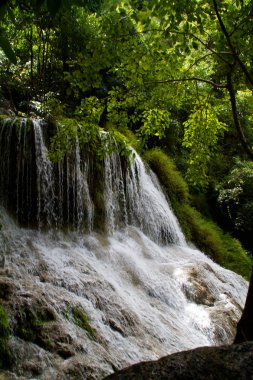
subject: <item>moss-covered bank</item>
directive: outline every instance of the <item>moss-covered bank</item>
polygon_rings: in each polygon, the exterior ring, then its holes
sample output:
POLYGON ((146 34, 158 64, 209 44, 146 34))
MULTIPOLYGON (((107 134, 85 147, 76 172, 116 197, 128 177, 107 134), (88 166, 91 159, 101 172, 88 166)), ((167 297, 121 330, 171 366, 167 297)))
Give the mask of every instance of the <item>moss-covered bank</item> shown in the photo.
POLYGON ((9 319, 8 314, 6 310, 3 305, 0 305, 0 368, 7 368, 10 363, 10 353, 8 348, 9 332, 9 319))
POLYGON ((167 156, 164 152, 156 148, 146 152, 144 158, 158 177, 166 192, 171 202, 172 206, 187 239, 193 243, 201 250, 207 254, 215 261, 219 264, 241 275, 249 280, 252 264, 252 260, 242 246, 238 240, 223 232, 213 221, 206 218, 191 205, 191 199, 188 187, 182 176, 171 158, 167 156))

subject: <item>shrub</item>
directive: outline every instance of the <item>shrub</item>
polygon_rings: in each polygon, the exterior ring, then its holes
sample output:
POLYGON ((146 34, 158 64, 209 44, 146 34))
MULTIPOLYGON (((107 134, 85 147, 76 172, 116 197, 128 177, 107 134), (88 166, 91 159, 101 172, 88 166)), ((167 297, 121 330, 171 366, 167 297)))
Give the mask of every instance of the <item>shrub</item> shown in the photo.
POLYGON ((212 221, 205 218, 196 210, 188 204, 179 204, 175 207, 175 211, 180 222, 187 239, 193 242, 197 248, 204 252, 216 262, 222 266, 235 272, 241 275, 247 279, 249 279, 252 264, 252 260, 243 248, 239 241, 227 233, 225 233, 212 221))
POLYGON ((174 199, 180 201, 187 202, 189 195, 188 187, 181 174, 177 169, 175 164, 171 158, 166 155, 163 151, 157 148, 153 148, 155 149, 150 150, 145 153, 144 158, 155 173, 158 177, 160 182, 163 186, 172 202, 172 204, 174 199))

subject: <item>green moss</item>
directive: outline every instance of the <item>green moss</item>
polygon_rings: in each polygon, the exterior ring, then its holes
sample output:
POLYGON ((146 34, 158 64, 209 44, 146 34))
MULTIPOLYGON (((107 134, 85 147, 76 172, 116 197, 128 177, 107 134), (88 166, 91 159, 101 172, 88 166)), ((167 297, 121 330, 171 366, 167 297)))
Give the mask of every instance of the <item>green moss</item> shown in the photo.
POLYGON ((8 348, 9 332, 9 321, 8 314, 4 307, 4 306, 0 305, 0 368, 7 368, 10 362, 10 353, 8 348))
POLYGON ((41 308, 35 313, 34 317, 31 321, 34 327, 42 327, 47 323, 52 321, 56 321, 56 315, 54 311, 48 308, 41 308))
POLYGON ((16 333, 20 337, 25 340, 35 342, 37 338, 38 332, 49 322, 56 320, 56 315, 53 310, 44 307, 42 308, 34 309, 30 309, 26 308, 20 312, 18 321, 18 325, 16 333))
POLYGON ((91 339, 95 339, 96 335, 96 330, 91 326, 89 317, 81 307, 73 307, 71 310, 72 315, 74 320, 74 323, 85 331, 90 338, 91 339))
POLYGON ((188 204, 180 204, 178 203, 175 208, 175 211, 180 222, 182 228, 188 240, 192 241, 200 250, 204 252, 220 265, 237 273, 249 280, 252 264, 252 259, 247 254, 237 239, 232 238, 229 234, 225 234, 214 222, 205 218, 196 210, 188 204))
POLYGON ((175 164, 171 158, 167 156, 164 152, 157 148, 145 152, 144 158, 158 177, 160 182, 163 186, 172 202, 174 199, 180 201, 187 202, 189 195, 188 187, 181 174, 177 169, 175 164))

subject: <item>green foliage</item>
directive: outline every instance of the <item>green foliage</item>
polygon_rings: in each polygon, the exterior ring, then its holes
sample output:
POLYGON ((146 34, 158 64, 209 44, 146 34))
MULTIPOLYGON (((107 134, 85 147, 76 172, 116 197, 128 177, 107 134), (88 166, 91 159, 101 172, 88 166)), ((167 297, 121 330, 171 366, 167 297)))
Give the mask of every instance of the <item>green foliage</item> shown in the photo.
POLYGON ((84 118, 86 122, 92 124, 99 125, 100 120, 102 114, 104 110, 104 106, 102 101, 101 101, 96 97, 92 96, 81 100, 81 105, 77 108, 76 113, 77 116, 84 118))
POLYGON ((76 148, 77 143, 82 147, 86 146, 86 153, 93 153, 98 160, 104 160, 105 156, 114 152, 118 152, 122 156, 128 158, 133 154, 127 142, 127 140, 120 132, 111 129, 110 132, 105 131, 100 128, 98 123, 103 109, 102 107, 94 105, 93 99, 89 98, 84 100, 81 107, 78 111, 86 115, 79 121, 75 119, 68 119, 66 118, 61 120, 58 128, 58 132, 52 138, 49 152, 49 156, 52 161, 56 162, 62 159, 66 154, 70 154, 76 148))
POLYGON ((51 140, 51 143, 49 152, 49 156, 52 161, 56 162, 62 159, 67 154, 72 152, 76 146, 78 141, 83 145, 87 144, 87 148, 96 150, 101 147, 100 131, 99 127, 95 124, 87 125, 85 122, 81 124, 77 121, 73 119, 68 119, 66 118, 61 120, 58 131, 51 140))
POLYGON ((89 337, 89 338, 94 340, 96 337, 96 331, 91 325, 90 320, 88 316, 85 312, 81 307, 73 307, 71 310, 72 315, 74 320, 74 323, 86 332, 89 337))
POLYGON ((10 353, 8 348, 9 332, 10 334, 9 327, 9 319, 8 314, 3 305, 0 305, 0 368, 7 368, 10 362, 10 353))
POLYGON ((151 110, 143 111, 142 116, 142 126, 138 129, 137 133, 141 138, 145 146, 147 142, 147 141, 155 136, 159 138, 160 139, 164 137, 166 128, 170 127, 169 126, 169 117, 170 115, 168 111, 159 109, 149 109, 151 110))
POLYGON ((198 101, 188 119, 184 124, 185 130, 183 145, 189 149, 189 164, 186 176, 189 182, 195 185, 205 186, 208 182, 208 165, 212 157, 213 152, 216 147, 218 138, 224 131, 226 129, 226 125, 218 120, 218 118, 213 107, 208 103, 203 104, 198 101))
POLYGON ((175 164, 172 159, 167 156, 163 151, 157 148, 145 152, 144 157, 152 169, 156 174, 158 176, 159 180, 164 187, 172 203, 174 199, 178 201, 187 202, 189 197, 188 187, 181 174, 177 169, 175 164))
POLYGON ((205 218, 196 210, 188 204, 180 204, 178 203, 175 209, 178 218, 185 234, 187 238, 195 244, 200 250, 204 252, 220 265, 225 267, 240 274, 247 279, 249 279, 252 265, 252 260, 242 247, 239 241, 233 238, 228 234, 226 234, 212 221, 205 218))
POLYGON ((242 162, 238 160, 236 164, 229 174, 217 188, 218 192, 218 201, 227 219, 235 230, 252 234, 253 212, 253 162, 242 162))
POLYGON ((0 46, 2 50, 3 50, 7 57, 13 64, 17 64, 17 61, 16 56, 14 52, 10 43, 6 37, 4 36, 3 31, 0 31, 0 46))

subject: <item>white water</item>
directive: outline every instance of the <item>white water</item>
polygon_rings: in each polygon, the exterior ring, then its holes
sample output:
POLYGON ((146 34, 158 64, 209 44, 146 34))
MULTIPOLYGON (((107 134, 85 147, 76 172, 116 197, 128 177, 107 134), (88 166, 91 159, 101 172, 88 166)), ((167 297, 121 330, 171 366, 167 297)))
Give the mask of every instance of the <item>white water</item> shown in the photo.
MULTIPOLYGON (((35 231, 20 229, 6 216, 2 219, 5 254, 7 246, 6 265, 14 283, 19 289, 20 297, 28 297, 32 300, 39 298, 40 302, 54 309, 62 330, 67 336, 80 363, 90 362, 99 374, 93 378, 101 379, 103 374, 112 372, 112 365, 118 369, 138 361, 154 359, 170 353, 199 346, 231 343, 235 332, 235 326, 240 314, 246 294, 247 284, 241 277, 216 265, 202 253, 186 246, 169 245, 161 247, 151 240, 135 227, 128 227, 109 237, 98 234, 81 235, 76 233, 68 234, 45 234, 35 231), (96 341, 89 340, 86 333, 66 318, 66 311, 74 306, 82 307, 90 318, 92 327, 97 331, 96 341), (80 353, 81 346, 85 353, 80 353), (198 299, 198 304, 192 300, 198 299)), ((60 372, 50 355, 50 364, 40 377, 41 379, 56 378, 60 372)), ((20 341, 13 342, 12 351, 20 351, 20 341)), ((30 360, 38 361, 38 354, 30 353, 30 360)), ((42 352, 39 361, 46 362, 47 356, 42 352)), ((60 379, 72 379, 61 374, 60 379)))
POLYGON ((180 245, 186 245, 184 237, 176 218, 171 209, 163 193, 156 177, 153 172, 148 173, 141 159, 137 153, 133 151, 133 156, 124 177, 123 176, 120 158, 119 154, 113 153, 105 158, 105 186, 104 197, 106 212, 106 224, 109 235, 114 232, 120 227, 129 225, 133 225, 139 228, 153 240, 159 243, 163 242, 167 243, 176 243, 180 245))
MULTIPOLYGON (((0 152, 3 156, 5 164, 0 167, 0 185, 3 200, 13 211, 12 202, 16 203, 14 208, 18 221, 26 221, 26 225, 37 225, 40 229, 44 227, 49 228, 66 226, 72 229, 91 231, 94 229, 94 218, 96 218, 96 212, 94 204, 95 193, 100 191, 101 203, 100 207, 103 220, 97 222, 108 234, 112 234, 119 229, 133 224, 157 243, 174 243, 185 246, 185 240, 177 221, 162 191, 155 175, 150 170, 146 168, 138 154, 134 151, 129 163, 121 158, 118 152, 107 155, 100 164, 100 172, 96 179, 98 183, 94 183, 93 160, 79 145, 77 140, 75 150, 66 155, 65 159, 57 164, 53 164, 48 157, 48 142, 45 137, 47 133, 47 124, 42 120, 33 120, 23 119, 19 125, 10 120, 2 127, 0 137, 0 152), (15 157, 10 160, 10 151, 15 157), (10 199, 9 193, 14 193, 10 199)), ((102 133, 101 140, 114 145, 117 152, 117 142, 106 133, 102 133)))
MULTIPOLYGON (((202 253, 187 246, 183 234, 154 174, 148 172, 138 154, 123 176, 120 158, 115 152, 104 160, 104 196, 107 233, 92 232, 94 209, 88 184, 90 172, 87 162, 82 162, 78 144, 74 157, 68 159, 66 165, 67 190, 79 195, 74 199, 64 195, 63 176, 63 165, 59 169, 57 179, 48 158, 40 123, 34 123, 36 149, 38 198, 38 221, 44 213, 50 226, 54 218, 62 218, 61 210, 55 214, 55 203, 68 209, 65 214, 70 215, 70 210, 74 208, 77 228, 82 224, 82 217, 88 221, 90 233, 70 232, 66 234, 53 230, 46 233, 18 227, 2 208, 1 252, 5 255, 8 274, 17 290, 17 299, 13 301, 13 319, 19 303, 28 300, 32 306, 35 301, 52 308, 56 313, 61 332, 59 341, 53 337, 58 345, 66 344, 74 352, 70 359, 64 360, 54 353, 48 353, 37 346, 13 337, 12 351, 21 357, 25 369, 28 359, 38 366, 47 363, 41 370, 40 379, 75 379, 74 375, 69 377, 68 371, 79 366, 92 366, 90 379, 100 379, 115 368, 120 368, 136 362, 157 358, 170 353, 199 346, 231 343, 246 295, 247 283, 239 276, 218 266, 202 253), (92 339, 67 316, 73 306, 81 307, 87 314, 96 333, 96 340, 92 339), (55 181, 59 188, 59 199, 55 198, 55 181)), ((58 331, 56 325, 53 330, 58 331)))

